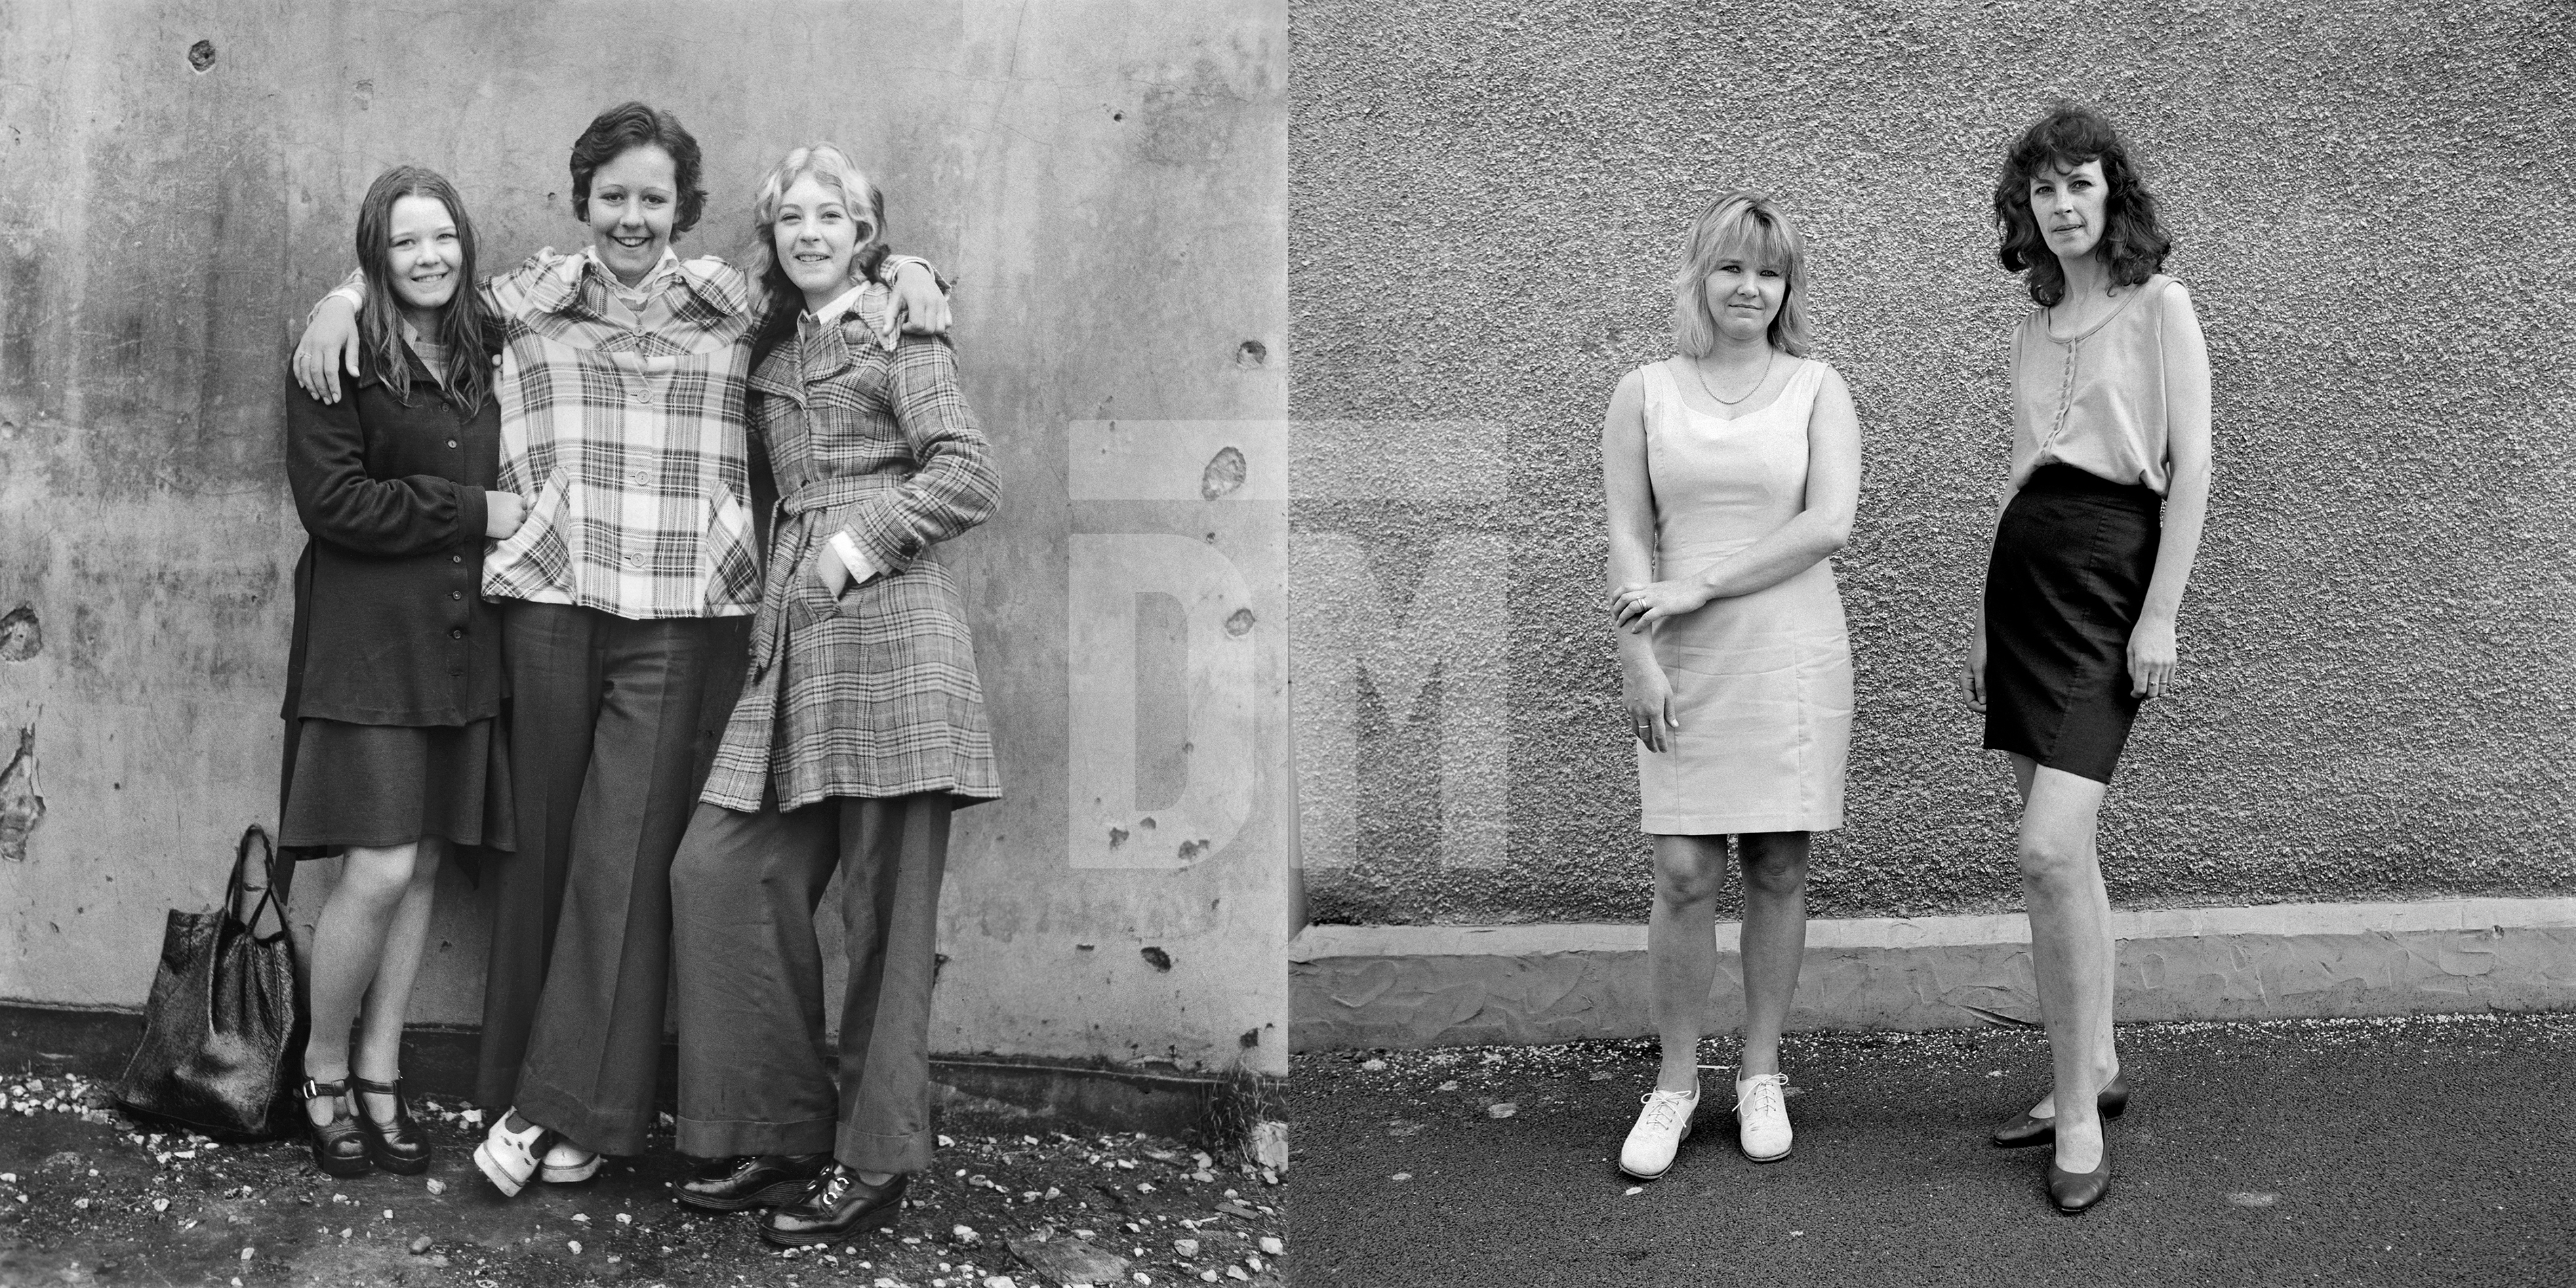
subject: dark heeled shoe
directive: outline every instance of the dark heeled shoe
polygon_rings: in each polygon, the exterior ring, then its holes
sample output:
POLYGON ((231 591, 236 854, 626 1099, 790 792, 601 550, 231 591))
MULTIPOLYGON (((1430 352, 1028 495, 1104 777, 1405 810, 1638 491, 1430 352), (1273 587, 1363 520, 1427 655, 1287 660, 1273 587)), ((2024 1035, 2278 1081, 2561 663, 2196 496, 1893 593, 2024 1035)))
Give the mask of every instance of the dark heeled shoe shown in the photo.
POLYGON ((2092 1170, 2082 1173, 2070 1172, 2058 1166, 2052 1154, 2047 1167, 2047 1188, 2052 1202, 2060 1213, 2072 1214, 2081 1213, 2101 1200, 2107 1192, 2111 1177, 2111 1167, 2106 1136, 2101 1157, 2092 1170))
MULTIPOLYGON (((1990 1142, 1998 1147, 2016 1148, 2049 1144, 2054 1142, 2054 1118, 2034 1118, 2025 1109, 1998 1125, 1990 1134, 1990 1142)), ((2097 1108, 2104 1118, 2118 1118, 2125 1110, 2132 1092, 2123 1073, 2116 1075, 2097 1095, 2097 1108)))
POLYGON ((361 1132, 340 1099, 347 1091, 347 1081, 318 1082, 307 1077, 296 1092, 307 1104, 304 1121, 315 1165, 327 1175, 346 1178, 366 1174, 370 1169, 368 1150, 361 1132), (313 1123, 309 1111, 309 1101, 327 1096, 333 1101, 333 1116, 328 1123, 313 1123))
POLYGON ((431 1148, 427 1138, 410 1115, 402 1091, 399 1076, 388 1084, 352 1076, 347 1081, 361 1094, 354 1097, 358 1124, 363 1127, 364 1154, 378 1170, 410 1176, 425 1171, 430 1163, 431 1148), (368 1093, 392 1097, 393 1109, 390 1119, 379 1122, 368 1111, 364 1097, 368 1093))

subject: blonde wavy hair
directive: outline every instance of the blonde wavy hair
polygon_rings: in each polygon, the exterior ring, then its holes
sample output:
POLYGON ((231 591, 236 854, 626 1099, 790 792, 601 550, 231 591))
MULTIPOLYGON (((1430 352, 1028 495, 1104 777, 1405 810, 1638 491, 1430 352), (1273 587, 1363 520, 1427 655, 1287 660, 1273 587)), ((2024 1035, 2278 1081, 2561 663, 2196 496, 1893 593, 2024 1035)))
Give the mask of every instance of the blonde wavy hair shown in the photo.
MULTIPOLYGON (((752 244, 743 258, 752 284, 752 307, 764 341, 774 332, 793 333, 795 317, 803 301, 802 291, 788 277, 776 254, 773 235, 784 196, 799 181, 810 176, 838 194, 853 216, 867 225, 851 260, 851 283, 871 277, 887 253, 884 200, 878 186, 836 144, 818 141, 791 150, 764 178, 754 198, 752 244)), ((765 349, 767 344, 756 342, 756 350, 765 349)))
POLYGON ((1806 274, 1802 234, 1766 193, 1739 188, 1712 201, 1694 221, 1679 269, 1672 281, 1675 300, 1674 343, 1677 352, 1694 358, 1706 356, 1717 344, 1718 322, 1709 309, 1704 282, 1717 265, 1730 259, 1783 270, 1786 288, 1781 308, 1768 328, 1768 343, 1793 357, 1805 357, 1810 347, 1803 302, 1806 274))

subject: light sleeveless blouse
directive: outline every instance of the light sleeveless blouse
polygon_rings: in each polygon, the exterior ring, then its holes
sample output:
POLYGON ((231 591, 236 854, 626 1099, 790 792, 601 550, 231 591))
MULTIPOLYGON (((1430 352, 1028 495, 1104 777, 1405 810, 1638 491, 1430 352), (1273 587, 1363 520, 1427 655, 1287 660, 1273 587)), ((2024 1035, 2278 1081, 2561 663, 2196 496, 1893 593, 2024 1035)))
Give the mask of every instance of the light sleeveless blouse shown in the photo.
POLYGON ((2144 486, 2161 495, 2168 491, 2169 463, 2162 320, 2173 279, 2158 273, 2133 290, 2106 318, 2080 334, 2063 338, 2050 334, 2047 310, 2034 306, 2016 328, 2011 379, 2014 437, 2009 478, 2017 489, 2043 464, 2062 463, 2117 483, 2144 486))

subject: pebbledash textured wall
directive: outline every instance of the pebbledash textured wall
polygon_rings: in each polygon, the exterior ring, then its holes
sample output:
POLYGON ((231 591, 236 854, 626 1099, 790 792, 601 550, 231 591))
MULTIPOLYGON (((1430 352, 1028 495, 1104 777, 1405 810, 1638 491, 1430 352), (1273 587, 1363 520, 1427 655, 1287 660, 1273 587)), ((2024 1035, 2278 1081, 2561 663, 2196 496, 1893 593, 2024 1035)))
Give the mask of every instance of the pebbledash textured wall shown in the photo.
POLYGON ((1775 193, 1809 233, 1814 340, 1854 390, 1867 453, 1857 532, 1837 562, 1858 673, 1846 827, 1819 843, 1810 905, 1819 916, 1927 915, 2017 908, 2008 772, 1953 687, 1982 580, 1992 506, 2006 460, 2004 339, 2028 298, 1994 263, 1987 202, 2003 146, 2050 101, 2066 95, 2102 106, 2132 140, 2177 241, 2167 268, 2193 291, 2212 349, 2218 484, 2182 618, 2183 687, 2142 717, 2102 818, 2112 898, 2126 908, 2576 892, 2576 681, 2576 76, 2576 11, 2552 0, 2469 6, 2397 3, 1805 4, 1526 6, 1493 0, 1384 3, 1291 4, 1291 410, 1304 444, 1291 513, 1303 878, 1313 921, 1386 924, 1642 920, 1650 891, 1612 645, 1599 605, 1605 549, 1596 440, 1618 376, 1668 354, 1668 282, 1688 220, 1714 194, 1743 184, 1775 193))
MULTIPOLYGON (((964 586, 1002 765, 1005 799, 960 814, 943 905, 934 1050, 1060 1061, 1283 1072, 1290 777, 1285 744, 1284 517, 1195 489, 1207 452, 1173 465, 1164 439, 1129 444, 1135 460, 1186 470, 1192 490, 1075 477, 1107 420, 1277 423, 1284 413, 1285 284, 1285 12, 1280 0, 1220 4, 651 0, 627 5, 260 0, 214 5, 8 0, 0 5, 0 910, 0 1000, 95 1008, 139 1007, 151 980, 165 909, 208 905, 243 824, 274 821, 292 566, 304 541, 282 479, 284 360, 307 306, 349 269, 356 205, 381 167, 416 160, 450 175, 470 205, 489 267, 587 240, 566 194, 569 145, 599 110, 632 97, 675 110, 706 149, 707 216, 680 252, 736 254, 748 232, 753 185, 790 146, 821 137, 843 142, 883 184, 892 239, 960 277, 956 341, 966 392, 995 446, 1005 499, 993 521, 942 549, 964 586), (1165 842, 1105 855, 1090 817, 1132 797, 1163 814, 1165 842), (1083 637, 1135 638, 1142 600, 1158 604, 1149 654, 1169 664, 1099 679, 1083 637), (1166 584, 1170 542, 1196 552, 1183 584, 1166 584)), ((452 1024, 478 1018, 489 897, 449 874, 412 1018, 452 1024)), ((308 864, 295 903, 309 919, 334 874, 308 864)), ((1250 441, 1249 472, 1286 470, 1250 441)))

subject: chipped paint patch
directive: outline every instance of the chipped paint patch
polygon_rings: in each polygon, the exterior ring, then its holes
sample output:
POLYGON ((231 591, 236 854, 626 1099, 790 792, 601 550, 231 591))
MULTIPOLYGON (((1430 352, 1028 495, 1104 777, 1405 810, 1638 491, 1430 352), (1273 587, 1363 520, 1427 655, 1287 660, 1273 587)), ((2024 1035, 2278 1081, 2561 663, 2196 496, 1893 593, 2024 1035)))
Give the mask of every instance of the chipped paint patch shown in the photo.
POLYGON ((21 728, 18 749, 5 768, 0 770, 0 860, 22 862, 26 859, 26 840, 41 822, 46 808, 38 783, 34 725, 21 728))
POLYGON ((37 655, 43 647, 40 621, 31 605, 22 604, 0 617, 0 662, 23 662, 37 655))

